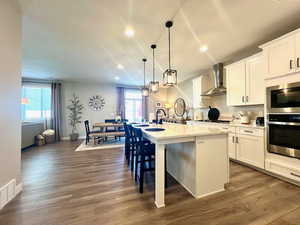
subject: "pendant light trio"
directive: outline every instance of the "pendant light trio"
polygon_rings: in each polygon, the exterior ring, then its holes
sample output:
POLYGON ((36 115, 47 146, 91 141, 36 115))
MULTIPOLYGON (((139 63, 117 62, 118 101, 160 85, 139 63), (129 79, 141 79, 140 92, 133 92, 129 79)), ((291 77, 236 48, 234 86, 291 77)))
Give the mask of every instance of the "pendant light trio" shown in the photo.
MULTIPOLYGON (((164 24, 168 30, 168 34, 169 54, 169 66, 163 74, 163 85, 165 86, 169 86, 169 87, 177 84, 177 71, 172 69, 171 68, 171 48, 170 33, 170 29, 173 25, 173 21, 168 21, 164 24)), ((145 58, 142 59, 144 66, 144 85, 142 89, 142 95, 145 96, 149 96, 149 89, 153 93, 157 93, 159 90, 159 81, 155 81, 155 50, 157 46, 154 43, 151 47, 153 51, 153 80, 149 83, 149 88, 146 85, 146 81, 145 66, 147 59, 145 58)))

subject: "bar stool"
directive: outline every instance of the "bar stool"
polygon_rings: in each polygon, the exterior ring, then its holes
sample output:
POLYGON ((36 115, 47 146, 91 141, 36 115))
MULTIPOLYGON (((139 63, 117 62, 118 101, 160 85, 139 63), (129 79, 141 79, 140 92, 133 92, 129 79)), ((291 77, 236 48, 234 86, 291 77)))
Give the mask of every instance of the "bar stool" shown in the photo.
POLYGON ((155 158, 155 144, 152 144, 150 141, 143 138, 142 131, 140 128, 133 128, 134 134, 136 141, 136 150, 134 155, 135 161, 135 181, 139 181, 139 192, 143 194, 144 177, 144 173, 148 171, 152 171, 156 168, 152 167, 151 163, 154 162, 155 158), (146 168, 146 163, 148 163, 148 168, 146 168))

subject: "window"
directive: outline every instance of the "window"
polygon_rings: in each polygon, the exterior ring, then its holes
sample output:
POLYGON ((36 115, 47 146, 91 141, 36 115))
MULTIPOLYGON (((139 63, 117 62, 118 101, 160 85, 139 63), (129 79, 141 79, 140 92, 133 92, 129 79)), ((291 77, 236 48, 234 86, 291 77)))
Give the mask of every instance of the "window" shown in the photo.
POLYGON ((142 121, 142 95, 141 90, 137 89, 126 89, 125 92, 125 118, 129 120, 131 122, 138 122, 142 121))
POLYGON ((22 121, 33 121, 49 119, 51 116, 51 89, 50 85, 33 85, 27 84, 22 87, 22 102, 21 113, 22 121))

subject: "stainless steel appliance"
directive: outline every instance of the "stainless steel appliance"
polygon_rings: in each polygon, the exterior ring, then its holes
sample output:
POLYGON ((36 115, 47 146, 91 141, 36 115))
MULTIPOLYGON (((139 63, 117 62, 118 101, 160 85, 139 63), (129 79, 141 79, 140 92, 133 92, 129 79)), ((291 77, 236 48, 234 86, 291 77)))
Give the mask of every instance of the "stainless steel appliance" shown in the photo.
POLYGON ((274 153, 296 158, 300 159, 300 113, 298 114, 289 113, 281 114, 275 113, 277 114, 268 114, 267 130, 268 146, 268 151, 274 153))
POLYGON ((224 73, 223 65, 222 63, 218 63, 213 66, 213 73, 214 83, 214 87, 210 89, 201 96, 216 96, 223 95, 226 93, 226 89, 223 85, 223 81, 224 73))
POLYGON ((275 86, 267 88, 267 109, 268 113, 299 113, 300 115, 300 82, 296 83, 293 83, 275 86))

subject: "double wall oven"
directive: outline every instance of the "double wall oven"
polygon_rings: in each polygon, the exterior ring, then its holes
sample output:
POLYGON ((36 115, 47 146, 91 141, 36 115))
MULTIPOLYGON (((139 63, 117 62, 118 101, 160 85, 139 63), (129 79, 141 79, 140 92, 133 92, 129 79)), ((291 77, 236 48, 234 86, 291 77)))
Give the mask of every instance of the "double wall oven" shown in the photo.
POLYGON ((300 82, 298 83, 294 83, 275 86, 267 88, 267 137, 268 141, 267 142, 268 146, 267 147, 269 152, 283 155, 300 159, 300 82))

